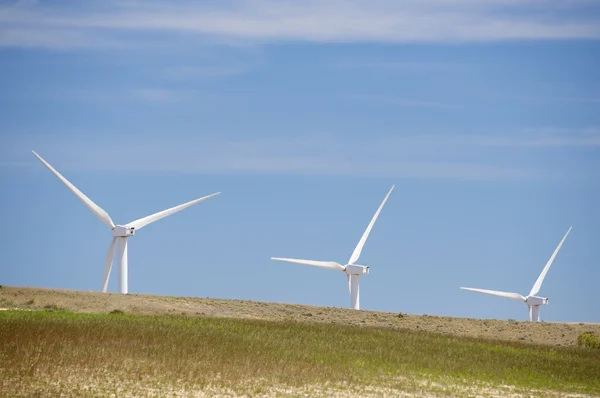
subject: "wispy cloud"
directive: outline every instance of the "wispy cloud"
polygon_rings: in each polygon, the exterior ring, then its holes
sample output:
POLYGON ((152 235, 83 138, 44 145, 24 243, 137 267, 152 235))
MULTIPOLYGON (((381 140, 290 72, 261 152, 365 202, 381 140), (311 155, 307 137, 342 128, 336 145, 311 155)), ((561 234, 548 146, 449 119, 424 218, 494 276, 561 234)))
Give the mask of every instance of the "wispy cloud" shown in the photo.
POLYGON ((126 47, 123 42, 103 35, 82 31, 78 29, 68 29, 56 27, 32 27, 21 26, 13 27, 0 25, 0 47, 44 48, 57 50, 68 49, 117 49, 126 47))
POLYGON ((29 7, 34 5, 38 3, 40 1, 38 0, 16 0, 14 6, 18 8, 19 7, 29 7))
MULTIPOLYGON (((87 89, 67 88, 60 87, 49 90, 43 90, 36 94, 36 99, 50 102, 83 103, 87 103, 91 105, 100 104, 120 104, 123 106, 128 106, 133 103, 148 102, 165 103, 176 103, 189 100, 192 98, 199 100, 213 97, 203 94, 196 90, 182 90, 153 87, 134 87, 130 88, 122 87, 91 88, 87 89)), ((12 97, 20 100, 26 97, 26 94, 16 93, 12 97)))
POLYGON ((169 80, 180 81, 184 81, 205 79, 209 78, 226 77, 244 74, 258 67, 257 63, 253 61, 249 61, 245 63, 238 62, 236 63, 231 63, 223 60, 221 64, 191 65, 186 65, 167 68, 162 75, 169 80))
POLYGON ((372 102, 380 102, 406 106, 432 108, 457 108, 461 106, 457 104, 451 104, 435 101, 423 99, 409 98, 391 95, 375 94, 353 94, 348 97, 353 100, 372 102))
POLYGON ((33 166, 31 162, 23 161, 0 161, 0 169, 19 168, 25 168, 33 166))
POLYGON ((27 159, 33 141, 40 153, 63 170, 87 170, 111 172, 180 173, 207 174, 274 174, 333 175, 425 179, 482 180, 524 180, 558 178, 569 172, 561 167, 549 168, 543 155, 532 161, 531 152, 550 148, 568 150, 574 146, 600 148, 599 132, 570 132, 555 130, 539 131, 522 132, 503 137, 456 135, 414 135, 371 137, 367 140, 324 134, 305 135, 301 137, 287 136, 268 136, 245 138, 224 135, 202 136, 189 135, 173 137, 167 141, 155 135, 128 142, 127 136, 123 136, 118 147, 110 145, 110 140, 79 135, 42 136, 22 136, 7 145, 3 151, 5 160, 0 167, 13 167, 27 159))
POLYGON ((528 130, 521 132, 517 137, 508 137, 486 138, 481 143, 487 146, 502 147, 556 147, 560 148, 565 147, 600 147, 600 129, 591 128, 578 130, 568 129, 544 129, 528 130))
POLYGON ((370 60, 351 58, 345 58, 332 63, 329 66, 342 69, 368 69, 377 70, 378 73, 385 72, 431 72, 455 70, 466 68, 466 65, 452 62, 446 62, 442 61, 436 62, 418 62, 399 60, 370 60))
POLYGON ((50 148, 44 151, 49 159, 57 159, 57 166, 64 170, 114 172, 170 173, 183 174, 258 174, 307 175, 404 178, 415 179, 490 180, 524 180, 545 178, 544 174, 532 169, 503 165, 487 164, 483 162, 429 161, 403 161, 392 158, 359 157, 354 159, 338 155, 292 154, 281 154, 267 149, 268 144, 258 150, 248 151, 240 151, 237 147, 243 143, 229 143, 189 145, 193 148, 173 147, 156 148, 144 146, 133 151, 133 145, 104 156, 97 148, 66 147, 71 150, 66 155, 64 149, 50 148), (123 156, 129 160, 125 163, 115 161, 123 156))
POLYGON ((79 42, 67 36, 65 32, 74 33, 94 43, 101 43, 109 33, 119 32, 121 41, 131 40, 131 32, 184 33, 215 40, 238 40, 264 43, 285 40, 323 42, 449 42, 530 39, 600 39, 600 18, 594 12, 594 2, 582 0, 566 2, 546 0, 499 0, 487 1, 465 0, 408 0, 400 2, 393 0, 308 0, 300 2, 292 0, 226 0, 215 2, 163 2, 97 1, 62 4, 46 3, 0 7, 0 44, 7 45, 80 46, 79 42), (31 32, 46 32, 45 36, 31 32))
POLYGON ((135 98, 147 101, 156 102, 172 102, 180 100, 185 98, 185 93, 178 91, 164 89, 152 88, 144 88, 132 90, 132 93, 135 98))

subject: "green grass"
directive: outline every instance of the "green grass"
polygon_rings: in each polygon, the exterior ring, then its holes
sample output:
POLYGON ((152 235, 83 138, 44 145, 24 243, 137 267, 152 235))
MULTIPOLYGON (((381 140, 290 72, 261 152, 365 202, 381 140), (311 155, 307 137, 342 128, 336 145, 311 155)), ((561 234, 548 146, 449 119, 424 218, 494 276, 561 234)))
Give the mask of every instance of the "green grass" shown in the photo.
POLYGON ((578 345, 586 347, 592 349, 600 349, 600 338, 597 336, 592 332, 583 332, 585 333, 581 333, 578 337, 578 345))
POLYGON ((323 383, 347 383, 351 385, 378 384, 397 377, 416 375, 424 379, 436 380, 450 377, 458 383, 482 382, 497 385, 512 385, 525 388, 600 394, 600 356, 597 350, 579 348, 547 347, 455 337, 439 334, 337 325, 301 323, 290 321, 274 322, 202 317, 168 316, 139 316, 119 313, 109 314, 78 314, 60 311, 1 311, 0 316, 0 389, 13 386, 13 394, 29 395, 33 392, 64 392, 66 387, 76 395, 86 395, 86 380, 104 386, 133 383, 158 386, 169 385, 184 389, 201 388, 211 385, 233 388, 246 385, 248 380, 261 380, 254 392, 273 384, 301 386, 323 383))

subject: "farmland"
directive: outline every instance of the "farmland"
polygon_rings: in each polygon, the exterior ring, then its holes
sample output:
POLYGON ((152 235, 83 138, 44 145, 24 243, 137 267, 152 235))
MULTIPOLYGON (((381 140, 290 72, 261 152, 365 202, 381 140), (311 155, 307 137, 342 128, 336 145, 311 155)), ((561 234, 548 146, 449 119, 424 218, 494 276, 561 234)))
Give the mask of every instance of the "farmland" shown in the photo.
POLYGON ((599 325, 517 322, 448 318, 245 301, 110 294, 46 289, 3 287, 0 291, 0 306, 9 309, 0 313, 0 390, 14 396, 256 396, 600 396, 600 350, 577 347, 577 336, 585 331, 600 335, 599 325))

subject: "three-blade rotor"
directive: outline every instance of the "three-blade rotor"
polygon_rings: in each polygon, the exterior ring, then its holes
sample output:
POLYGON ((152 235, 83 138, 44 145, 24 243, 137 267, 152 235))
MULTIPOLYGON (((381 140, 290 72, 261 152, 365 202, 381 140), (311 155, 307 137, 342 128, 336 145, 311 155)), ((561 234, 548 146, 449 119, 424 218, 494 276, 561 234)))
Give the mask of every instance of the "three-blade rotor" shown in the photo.
MULTIPOLYGON (((34 151, 31 152, 72 192, 106 225, 113 231, 116 226, 107 212, 95 203, 84 194, 40 156, 34 151)), ((156 213, 149 216, 138 219, 127 224, 124 227, 138 230, 150 224, 168 216, 176 213, 200 202, 220 194, 220 192, 217 192, 162 211, 156 213)), ((114 258, 116 250, 116 245, 118 237, 114 236, 112 240, 107 253, 105 270, 104 275, 102 291, 106 292, 114 258)))
POLYGON ((68 189, 76 195, 101 221, 111 229, 115 228, 115 225, 110 217, 107 212, 95 203, 84 194, 71 183, 48 163, 40 156, 34 151, 32 152, 48 169, 66 185, 68 189))
POLYGON ((323 268, 328 269, 344 271, 345 267, 337 262, 329 261, 325 261, 305 260, 301 259, 285 258, 271 257, 272 260, 282 261, 291 263, 295 263, 323 268))
POLYGON ((538 293, 540 289, 544 279, 549 269, 562 246, 566 238, 571 231, 572 227, 570 227, 558 245, 537 279, 532 288, 528 296, 523 296, 517 293, 472 288, 460 287, 460 289, 472 291, 507 298, 516 300, 527 301, 529 297, 534 296, 538 293))
POLYGON ((558 245, 550 258, 530 291, 529 296, 533 296, 537 294, 540 289, 544 279, 549 269, 558 253, 562 246, 566 238, 572 229, 572 225, 566 233, 558 245))
MULTIPOLYGON (((358 260, 368 237, 379 215, 395 186, 394 184, 387 194, 374 215, 358 243, 351 256, 348 265, 354 265, 358 260)), ((282 261, 287 262, 313 266, 328 269, 343 271, 345 271, 346 267, 336 262, 330 261, 320 261, 299 259, 289 258, 271 257, 272 260, 282 261)))
POLYGON ((460 289, 465 290, 483 293, 496 296, 507 298, 515 300, 525 301, 526 297, 522 296, 521 294, 510 292, 506 292, 490 290, 473 288, 460 287, 460 289))
POLYGON ((125 225, 128 227, 132 227, 138 230, 145 226, 157 221, 163 218, 178 212, 203 201, 220 194, 220 191, 185 203, 156 213, 151 215, 131 222, 125 225))
POLYGON ((348 264, 355 264, 358 260, 361 254, 363 248, 376 221, 381 211, 393 190, 396 185, 392 185, 391 189, 389 191, 382 202, 371 220, 362 236, 354 250, 349 260, 348 264))
POLYGON ((117 240, 117 237, 113 237, 107 253, 106 264, 103 282, 102 292, 105 293, 107 290, 113 262, 114 258, 117 240))

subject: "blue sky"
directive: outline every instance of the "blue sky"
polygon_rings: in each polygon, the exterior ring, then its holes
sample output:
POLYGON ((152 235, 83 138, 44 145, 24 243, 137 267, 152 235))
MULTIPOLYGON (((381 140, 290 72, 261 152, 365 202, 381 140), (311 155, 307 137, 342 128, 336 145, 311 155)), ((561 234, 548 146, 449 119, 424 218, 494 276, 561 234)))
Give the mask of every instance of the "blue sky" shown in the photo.
MULTIPOLYGON (((600 322, 597 282, 600 278, 600 180, 600 6, 594 1, 495 0, 355 1, 289 1, 150 2, 108 1, 0 1, 0 204, 5 227, 0 232, 2 255, 1 284, 100 291, 110 231, 30 153, 35 150, 110 214, 116 223, 124 223, 219 190, 223 194, 147 227, 129 241, 129 291, 134 293, 243 299, 349 307, 346 278, 339 272, 271 261, 271 256, 346 262, 376 209, 392 184, 397 184, 366 244, 359 263, 370 265, 371 274, 360 279, 362 309, 464 317, 528 319, 525 304, 458 290, 463 286, 527 293, 565 232, 574 226, 539 292, 551 300, 541 311, 542 320, 600 322)), ((115 266, 108 290, 118 291, 115 266)))

